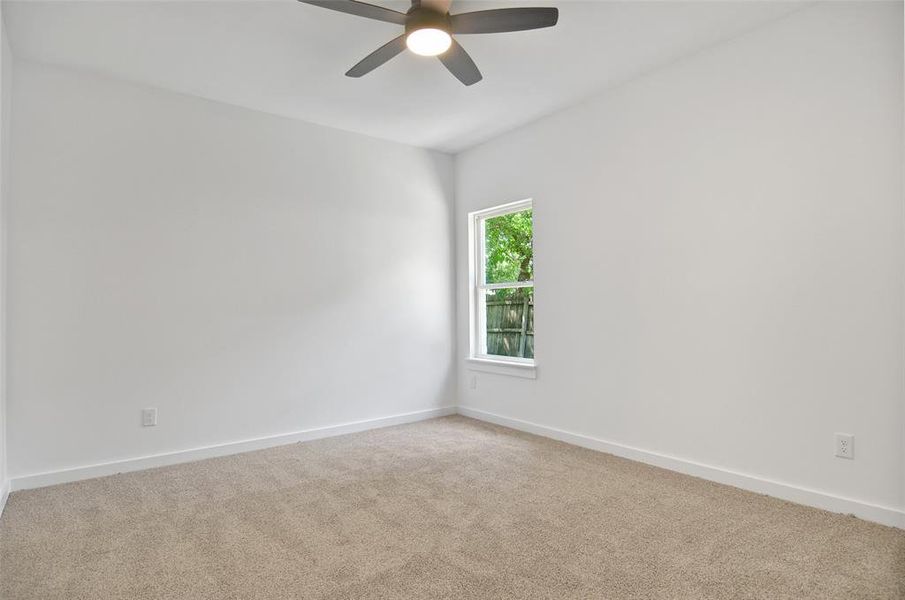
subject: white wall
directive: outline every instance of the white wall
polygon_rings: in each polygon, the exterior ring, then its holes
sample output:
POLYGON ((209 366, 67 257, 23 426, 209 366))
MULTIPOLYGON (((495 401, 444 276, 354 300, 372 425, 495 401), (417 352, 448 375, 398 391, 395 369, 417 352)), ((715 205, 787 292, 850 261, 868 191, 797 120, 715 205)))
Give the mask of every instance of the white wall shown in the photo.
POLYGON ((536 381, 477 372, 477 390, 468 389, 472 373, 461 361, 468 349, 466 244, 458 245, 458 350, 461 406, 891 508, 905 507, 905 393, 903 175, 903 23, 901 3, 826 3, 803 9, 775 23, 660 70, 582 104, 505 135, 456 157, 456 239, 465 241, 467 212, 527 197, 533 197, 536 223, 536 381), (855 461, 834 458, 834 431, 855 434, 855 461))
POLYGON ((13 174, 9 222, 9 467, 12 478, 98 463, 429 409, 454 404, 452 239, 450 228, 452 161, 448 156, 166 92, 20 61, 16 66, 13 174), (159 426, 139 427, 142 407, 159 407, 159 426))
POLYGON ((0 3, 0 512, 2 512, 9 489, 7 462, 6 380, 5 360, 6 350, 6 243, 6 208, 9 185, 9 133, 10 129, 12 77, 13 59, 6 32, 2 14, 2 3, 0 3))

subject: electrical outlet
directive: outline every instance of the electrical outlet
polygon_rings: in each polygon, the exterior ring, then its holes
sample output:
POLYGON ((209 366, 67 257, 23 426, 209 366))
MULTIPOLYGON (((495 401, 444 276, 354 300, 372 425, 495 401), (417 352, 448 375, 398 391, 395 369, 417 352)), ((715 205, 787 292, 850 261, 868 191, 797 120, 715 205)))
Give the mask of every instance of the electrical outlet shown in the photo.
POLYGON ((835 433, 835 456, 842 458, 850 459, 854 459, 854 436, 850 434, 840 433, 835 433))
POLYGON ((141 411, 142 423, 142 427, 157 426, 157 408, 146 408, 141 411))
POLYGON ((471 375, 469 379, 469 389, 474 390, 477 388, 477 376, 475 375, 471 375))

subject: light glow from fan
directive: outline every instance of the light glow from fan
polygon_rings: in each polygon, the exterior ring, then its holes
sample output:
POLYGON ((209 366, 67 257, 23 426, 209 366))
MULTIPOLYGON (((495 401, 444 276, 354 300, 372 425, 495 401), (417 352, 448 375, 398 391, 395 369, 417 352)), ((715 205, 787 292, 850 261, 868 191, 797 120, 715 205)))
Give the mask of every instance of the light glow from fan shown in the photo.
POLYGON ((426 56, 435 56, 441 54, 449 49, 452 40, 450 35, 444 30, 433 28, 422 28, 411 32, 406 39, 406 44, 411 51, 419 55, 426 56))

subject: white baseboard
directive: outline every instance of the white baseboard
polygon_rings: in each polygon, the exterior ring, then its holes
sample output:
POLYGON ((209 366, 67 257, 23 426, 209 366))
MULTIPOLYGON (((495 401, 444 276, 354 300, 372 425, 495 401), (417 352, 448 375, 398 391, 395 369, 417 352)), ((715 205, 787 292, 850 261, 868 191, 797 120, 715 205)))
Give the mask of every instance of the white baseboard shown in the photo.
POLYGON ((668 455, 649 451, 512 418, 506 417, 467 407, 459 406, 458 413, 465 416, 568 443, 574 445, 610 454, 769 496, 838 513, 851 514, 868 521, 905 529, 905 510, 873 504, 824 492, 704 464, 668 455))
POLYGON ((456 407, 438 408, 293 432, 271 436, 146 456, 29 475, 12 478, 7 487, 10 491, 29 489, 122 473, 194 461, 330 437, 456 414, 456 407))
POLYGON ((10 481, 6 480, 0 482, 0 516, 2 516, 10 491, 10 481))
POLYGON ((833 494, 708 465, 668 455, 641 449, 466 407, 460 406, 439 408, 294 432, 215 445, 17 477, 0 484, 0 515, 11 491, 34 488, 228 455, 418 421, 459 413, 465 416, 664 468, 681 473, 837 513, 852 514, 866 520, 905 529, 905 510, 882 506, 833 494))

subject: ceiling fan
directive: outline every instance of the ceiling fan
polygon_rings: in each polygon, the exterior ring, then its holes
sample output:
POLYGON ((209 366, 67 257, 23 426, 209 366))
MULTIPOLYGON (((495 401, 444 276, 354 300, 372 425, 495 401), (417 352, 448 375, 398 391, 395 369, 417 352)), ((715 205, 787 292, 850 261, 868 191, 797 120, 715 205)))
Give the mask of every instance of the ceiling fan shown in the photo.
POLYGON ((476 34, 521 31, 555 26, 558 19, 558 8, 511 8, 476 11, 452 15, 448 13, 449 0, 411 0, 411 8, 405 13, 355 0, 298 0, 305 3, 345 13, 405 26, 404 33, 390 41, 367 56, 349 70, 346 75, 350 77, 361 77, 390 60, 407 48, 417 54, 425 56, 437 56, 450 72, 466 86, 473 85, 482 79, 482 75, 472 59, 462 47, 452 36, 460 34, 476 34))

